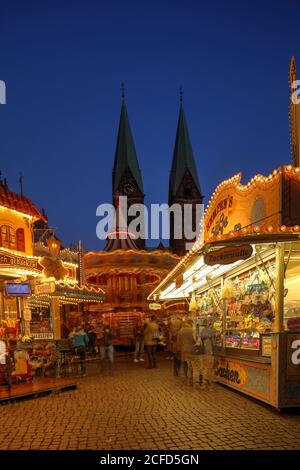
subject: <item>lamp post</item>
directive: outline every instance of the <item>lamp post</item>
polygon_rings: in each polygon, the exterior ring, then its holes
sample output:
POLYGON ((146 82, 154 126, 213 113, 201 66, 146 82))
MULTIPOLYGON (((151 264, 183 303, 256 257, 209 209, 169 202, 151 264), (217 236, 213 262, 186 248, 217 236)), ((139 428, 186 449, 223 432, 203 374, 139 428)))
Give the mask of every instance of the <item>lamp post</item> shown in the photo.
MULTIPOLYGON (((61 326, 60 311, 59 297, 51 296, 51 310, 53 326, 54 334, 54 339, 57 340, 61 339, 61 331, 60 324, 61 326)), ((51 258, 57 259, 61 248, 61 242, 54 234, 47 240, 47 244, 49 249, 49 253, 51 258)))
POLYGON ((54 235, 53 235, 47 240, 47 244, 49 249, 50 256, 53 258, 58 258, 59 253, 61 248, 61 241, 54 235))

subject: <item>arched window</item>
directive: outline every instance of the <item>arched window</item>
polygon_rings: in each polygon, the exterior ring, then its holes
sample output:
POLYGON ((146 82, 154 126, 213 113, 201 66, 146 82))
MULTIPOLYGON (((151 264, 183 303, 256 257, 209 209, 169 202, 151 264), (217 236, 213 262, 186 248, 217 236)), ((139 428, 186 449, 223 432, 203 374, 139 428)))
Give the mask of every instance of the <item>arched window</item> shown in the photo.
POLYGON ((24 229, 22 228, 18 228, 16 232, 16 234, 17 250, 20 251, 25 252, 25 238, 24 229))
POLYGON ((1 246, 7 248, 12 249, 16 249, 16 235, 15 231, 12 226, 6 225, 2 225, 1 228, 1 246))

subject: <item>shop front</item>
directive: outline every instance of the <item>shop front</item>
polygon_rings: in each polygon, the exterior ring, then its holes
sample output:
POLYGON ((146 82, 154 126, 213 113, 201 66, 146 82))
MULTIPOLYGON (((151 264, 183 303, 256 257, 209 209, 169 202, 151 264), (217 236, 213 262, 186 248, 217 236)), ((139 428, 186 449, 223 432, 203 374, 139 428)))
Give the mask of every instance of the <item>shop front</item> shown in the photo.
POLYGON ((0 180, 0 383, 12 383, 27 380, 31 380, 34 374, 33 356, 37 356, 39 352, 44 355, 38 362, 48 361, 53 344, 57 345, 62 336, 62 326, 68 319, 68 315, 73 311, 80 315, 86 303, 95 302, 99 303, 103 301, 103 291, 98 288, 91 288, 85 285, 83 277, 80 251, 67 253, 67 249, 62 250, 60 241, 53 235, 47 239, 47 243, 43 244, 41 252, 37 253, 33 238, 33 224, 38 220, 46 221, 44 216, 28 198, 12 192, 0 180))
POLYGON ((190 312, 194 320, 196 336, 201 324, 209 319, 215 331, 215 377, 218 382, 278 408, 300 406, 300 214, 295 202, 300 197, 300 184, 299 169, 284 166, 268 177, 258 176, 245 186, 240 184, 240 175, 221 184, 216 190, 204 215, 204 242, 198 241, 188 254, 151 295, 154 299, 162 301, 184 298, 190 302, 190 312))
MULTIPOLYGON (((0 266, 2 277, 0 284, 0 345, 2 361, 0 367, 0 382, 8 382, 5 378, 10 361, 13 365, 12 370, 8 372, 13 383, 19 381, 30 380, 34 374, 34 368, 31 360, 33 356, 39 364, 47 360, 52 344, 58 344, 62 337, 65 337, 64 330, 72 321, 72 314, 76 316, 77 322, 82 322, 84 307, 87 303, 99 303, 103 301, 103 294, 101 290, 84 285, 80 286, 77 280, 77 264, 65 262, 59 259, 48 257, 27 256, 16 254, 12 255, 5 253, 5 259, 9 261, 9 267, 5 264, 0 266)), ((0 249, 0 263, 3 256, 0 249)))

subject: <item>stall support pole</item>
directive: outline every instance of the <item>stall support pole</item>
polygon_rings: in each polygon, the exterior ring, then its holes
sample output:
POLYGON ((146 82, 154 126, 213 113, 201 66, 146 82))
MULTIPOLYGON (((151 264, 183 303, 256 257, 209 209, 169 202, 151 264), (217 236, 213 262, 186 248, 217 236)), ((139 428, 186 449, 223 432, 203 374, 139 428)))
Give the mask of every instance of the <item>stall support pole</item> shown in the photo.
POLYGON ((4 319, 4 306, 3 293, 4 292, 0 291, 0 320, 4 319))
POLYGON ((225 352, 226 344, 226 299, 223 299, 223 310, 222 327, 222 333, 223 331, 222 340, 222 348, 223 352, 225 352))
POLYGON ((61 339, 61 326, 60 311, 59 298, 54 296, 51 300, 51 309, 52 319, 53 331, 54 339, 59 340, 57 339, 61 339))
POLYGON ((276 248, 276 269, 277 273, 276 280, 275 305, 275 312, 274 333, 279 333, 284 331, 284 325, 283 321, 284 311, 284 277, 285 273, 284 254, 284 243, 278 242, 276 248))

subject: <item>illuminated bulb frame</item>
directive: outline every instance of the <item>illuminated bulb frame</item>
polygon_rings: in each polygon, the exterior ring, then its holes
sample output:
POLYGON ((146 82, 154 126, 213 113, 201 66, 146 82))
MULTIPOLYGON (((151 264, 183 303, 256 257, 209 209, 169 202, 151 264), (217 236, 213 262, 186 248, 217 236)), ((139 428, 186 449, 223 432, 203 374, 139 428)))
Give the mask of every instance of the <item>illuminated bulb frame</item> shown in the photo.
MULTIPOLYGON (((274 182, 272 181, 283 173, 294 173, 299 178, 300 168, 295 166, 289 165, 275 170, 267 176, 261 175, 256 175, 245 185, 240 184, 242 174, 238 173, 230 178, 220 183, 215 190, 212 195, 203 216, 203 220, 205 219, 215 199, 221 190, 223 190, 225 185, 227 186, 234 184, 237 190, 244 192, 251 190, 251 187, 256 185, 262 183, 268 186, 274 182)), ((263 232, 272 233, 277 232, 296 232, 300 231, 300 226, 289 227, 283 226, 276 228, 270 226, 268 227, 258 227, 246 229, 247 233, 259 233, 263 232)), ((175 267, 148 296, 148 300, 175 274, 190 256, 194 254, 194 250, 190 250, 175 267)), ((210 242, 222 239, 226 240, 229 236, 231 237, 240 235, 244 233, 245 235, 245 228, 242 230, 223 235, 219 235, 216 237, 210 237, 206 239, 206 242, 210 242)))

